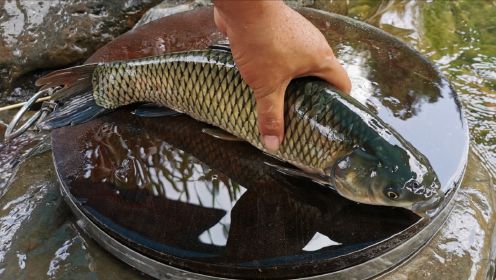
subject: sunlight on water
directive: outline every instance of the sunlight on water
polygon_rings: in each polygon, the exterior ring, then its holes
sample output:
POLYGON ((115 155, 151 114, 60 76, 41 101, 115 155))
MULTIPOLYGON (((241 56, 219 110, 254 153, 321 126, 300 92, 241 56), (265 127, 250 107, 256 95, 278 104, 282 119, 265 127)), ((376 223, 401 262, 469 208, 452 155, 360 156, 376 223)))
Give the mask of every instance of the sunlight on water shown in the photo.
POLYGON ((453 85, 459 96, 469 125, 472 148, 481 159, 481 163, 472 155, 465 181, 456 199, 458 204, 438 236, 414 260, 386 278, 390 279, 427 277, 435 279, 446 273, 465 279, 483 279, 487 273, 494 273, 494 262, 492 271, 487 260, 495 253, 490 252, 493 227, 496 220, 494 207, 496 184, 483 170, 489 170, 493 178, 496 174, 496 99, 496 16, 496 3, 489 1, 452 1, 388 1, 386 5, 379 5, 374 1, 350 1, 348 15, 368 22, 383 29, 410 44, 434 62, 453 85), (431 270, 426 267, 435 267, 444 268, 437 271, 431 270))
POLYGON ((139 189, 148 190, 156 196, 161 196, 172 201, 178 201, 190 205, 221 210, 226 213, 221 219, 198 237, 202 243, 222 246, 226 245, 231 218, 231 210, 241 196, 246 192, 245 188, 223 175, 219 174, 188 154, 159 139, 143 136, 146 140, 134 139, 126 139, 119 130, 118 125, 105 124, 97 130, 95 137, 87 141, 82 152, 84 156, 84 178, 94 181, 109 182, 117 186, 116 194, 121 195, 129 188, 130 182, 134 182, 139 189))
MULTIPOLYGON (((472 1, 434 1, 429 3, 421 1, 391 1, 392 5, 372 17, 352 15, 386 30, 414 47, 433 61, 447 77, 454 86, 463 104, 465 113, 469 123, 472 140, 474 147, 492 173, 496 175, 496 98, 496 16, 496 3, 489 1, 478 1, 476 6, 472 1)), ((369 9, 373 11, 376 6, 373 1, 355 1, 365 3, 369 9)))

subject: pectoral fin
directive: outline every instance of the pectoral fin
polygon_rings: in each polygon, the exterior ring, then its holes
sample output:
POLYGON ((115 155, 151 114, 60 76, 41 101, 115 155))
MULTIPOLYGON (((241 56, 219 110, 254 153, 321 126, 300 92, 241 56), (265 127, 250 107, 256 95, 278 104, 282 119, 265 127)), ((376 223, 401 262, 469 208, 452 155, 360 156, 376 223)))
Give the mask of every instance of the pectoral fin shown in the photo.
POLYGON ((211 136, 215 138, 224 140, 229 141, 244 141, 244 140, 233 135, 223 130, 216 128, 204 128, 203 127, 202 132, 211 136))
POLYGON ((145 104, 141 105, 131 112, 135 115, 142 117, 157 117, 174 116, 181 115, 182 113, 171 109, 167 107, 157 105, 149 103, 150 104, 145 104))
POLYGON ((304 171, 294 168, 290 168, 281 166, 267 162, 264 162, 265 164, 274 168, 279 172, 286 175, 297 177, 301 177, 309 179, 319 184, 330 187, 331 178, 328 176, 322 175, 320 174, 308 173, 304 171))

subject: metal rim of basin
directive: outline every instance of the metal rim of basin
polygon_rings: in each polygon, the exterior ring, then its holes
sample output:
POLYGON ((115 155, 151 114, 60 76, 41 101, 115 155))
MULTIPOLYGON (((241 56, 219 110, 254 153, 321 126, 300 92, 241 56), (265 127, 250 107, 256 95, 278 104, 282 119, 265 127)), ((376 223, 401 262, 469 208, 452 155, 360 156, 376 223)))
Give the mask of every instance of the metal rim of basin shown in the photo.
MULTIPOLYGON (((188 271, 171 266, 153 259, 134 250, 121 243, 97 226, 79 207, 64 181, 56 168, 56 173, 61 185, 60 189, 62 195, 77 219, 77 224, 81 229, 101 246, 117 258, 138 270, 159 279, 183 279, 187 278, 204 279, 228 279, 215 276, 211 276, 188 271)), ((432 221, 415 235, 415 237, 410 239, 386 253, 378 257, 369 260, 363 263, 337 271, 315 276, 304 277, 307 279, 325 279, 328 277, 333 277, 333 279, 365 279, 377 276, 392 269, 413 256, 431 239, 444 223, 454 207, 455 201, 453 197, 456 192, 453 192, 448 203, 432 221)), ((426 221, 422 219, 402 232, 381 242, 387 242, 392 238, 416 227, 426 221)), ((456 184, 461 180, 463 174, 461 174, 456 184)))

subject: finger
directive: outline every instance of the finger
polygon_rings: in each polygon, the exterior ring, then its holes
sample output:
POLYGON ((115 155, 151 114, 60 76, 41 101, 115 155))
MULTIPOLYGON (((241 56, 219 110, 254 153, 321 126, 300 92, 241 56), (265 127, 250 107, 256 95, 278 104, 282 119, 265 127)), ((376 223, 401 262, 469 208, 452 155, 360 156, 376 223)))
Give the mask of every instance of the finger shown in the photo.
POLYGON ((284 95, 288 82, 284 82, 275 92, 265 95, 255 92, 256 100, 256 106, 258 121, 258 125, 261 136, 261 139, 264 146, 268 151, 274 153, 278 150, 284 136, 284 95))
POLYGON ((334 56, 328 56, 324 58, 323 67, 316 72, 310 73, 310 75, 318 77, 325 80, 336 87, 338 89, 347 94, 351 93, 351 82, 347 73, 344 68, 334 56))

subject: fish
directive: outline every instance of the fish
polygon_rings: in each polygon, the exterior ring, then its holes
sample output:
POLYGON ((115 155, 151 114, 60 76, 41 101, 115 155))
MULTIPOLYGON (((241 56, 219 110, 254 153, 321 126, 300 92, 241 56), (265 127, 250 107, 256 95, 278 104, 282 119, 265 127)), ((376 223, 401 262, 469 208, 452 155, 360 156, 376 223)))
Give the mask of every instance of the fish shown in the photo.
POLYGON ((256 102, 252 90, 241 77, 229 48, 224 46, 214 46, 207 49, 171 53, 134 60, 95 63, 82 65, 55 71, 38 79, 35 84, 43 89, 51 87, 60 87, 51 96, 60 105, 38 126, 45 130, 82 123, 123 106, 140 103, 158 104, 216 127, 282 161, 295 165, 294 169, 275 165, 276 170, 289 175, 305 177, 334 189, 345 198, 361 203, 400 207, 408 209, 424 217, 432 216, 442 204, 445 196, 436 174, 427 158, 365 106, 321 79, 313 77, 304 77, 293 80, 287 88, 284 103, 285 136, 278 151, 272 154, 264 148, 257 125, 256 102))

